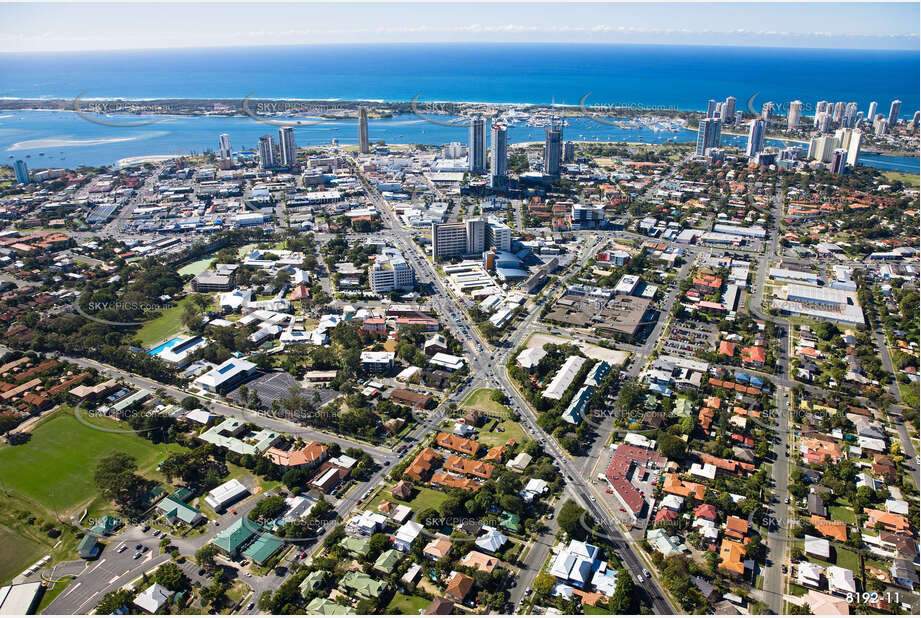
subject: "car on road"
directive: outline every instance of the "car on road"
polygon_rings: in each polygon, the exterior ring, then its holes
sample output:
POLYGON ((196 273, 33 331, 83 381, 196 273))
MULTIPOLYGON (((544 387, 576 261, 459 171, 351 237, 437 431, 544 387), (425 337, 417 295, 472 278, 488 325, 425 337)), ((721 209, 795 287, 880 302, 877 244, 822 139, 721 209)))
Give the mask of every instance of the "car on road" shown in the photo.
POLYGON ((651 575, 647 569, 643 569, 643 573, 646 578, 650 578, 651 576, 651 575))
POLYGON ((252 602, 249 602, 246 608, 247 611, 251 610, 255 607, 254 606, 255 603, 251 601, 252 602))
POLYGON ((786 565, 781 565, 781 572, 784 574, 786 574, 788 569, 786 565))
POLYGON ((789 497, 785 497, 784 502, 785 504, 789 505, 790 503, 790 499, 789 497))
POLYGON ((644 580, 643 576, 638 574, 636 577, 638 583, 642 583, 644 580))

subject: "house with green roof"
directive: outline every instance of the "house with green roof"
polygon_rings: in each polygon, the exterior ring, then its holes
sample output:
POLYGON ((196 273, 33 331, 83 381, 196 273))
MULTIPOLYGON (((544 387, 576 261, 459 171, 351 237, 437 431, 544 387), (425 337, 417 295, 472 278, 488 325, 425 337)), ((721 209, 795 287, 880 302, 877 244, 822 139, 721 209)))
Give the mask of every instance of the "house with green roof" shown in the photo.
POLYGON ((366 599, 376 599, 387 589, 387 583, 376 580, 363 573, 349 571, 342 579, 340 585, 344 588, 352 591, 361 598, 366 599))
POLYGON ((375 570, 385 575, 389 575, 393 572, 397 565, 404 556, 401 552, 395 549, 389 549, 381 554, 375 562, 374 567, 375 570))
POLYGON ((519 515, 505 511, 503 511, 501 515, 500 526, 505 529, 510 531, 517 532, 520 530, 521 524, 519 515))
POLYGON ((329 575, 329 571, 323 570, 318 570, 308 574, 299 586, 299 590, 302 596, 306 596, 311 592, 315 591, 322 585, 325 578, 329 575))
POLYGON ((97 536, 90 533, 86 533, 77 548, 80 558, 86 560, 95 559, 100 554, 100 549, 97 536))
POLYGON ((211 543, 217 546, 222 553, 229 557, 236 557, 245 544, 252 538, 258 528, 259 527, 245 517, 241 517, 223 530, 212 539, 211 543))
POLYGON ((340 545, 350 554, 357 557, 364 557, 370 552, 370 540, 350 536, 346 536, 340 541, 340 545))
POLYGON ((188 504, 184 500, 192 493, 185 489, 180 489, 165 498, 157 505, 156 510, 159 513, 172 524, 183 523, 190 526, 194 526, 206 519, 202 513, 188 504))
POLYGON ((255 540, 247 547, 243 550, 242 555, 247 558, 260 565, 264 565, 274 555, 281 549, 284 544, 282 540, 268 533, 260 532, 255 540))
POLYGON ((354 615, 355 611, 349 607, 343 606, 333 602, 328 599, 317 597, 310 601, 305 609, 307 615, 354 615))

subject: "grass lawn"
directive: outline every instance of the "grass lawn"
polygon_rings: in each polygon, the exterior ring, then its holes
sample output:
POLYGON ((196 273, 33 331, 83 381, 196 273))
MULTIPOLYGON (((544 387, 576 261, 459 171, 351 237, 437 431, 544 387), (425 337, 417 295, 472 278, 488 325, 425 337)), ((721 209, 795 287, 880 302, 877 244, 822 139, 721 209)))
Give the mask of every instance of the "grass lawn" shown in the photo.
POLYGON ((481 388, 476 390, 466 397, 460 405, 460 409, 478 409, 488 414, 492 414, 498 416, 504 416, 509 414, 509 409, 495 401, 492 398, 493 393, 498 392, 494 389, 481 388))
MULTIPOLYGON (((93 429, 77 420, 69 407, 63 407, 33 429, 31 440, 25 445, 0 447, 0 468, 6 489, 20 494, 51 510, 62 511, 84 505, 96 496, 94 474, 97 463, 105 456, 117 451, 127 452, 136 458, 140 474, 149 478, 157 478, 154 472, 156 465, 170 453, 182 450, 180 445, 156 445, 135 434, 116 433, 93 429)), ((92 422, 97 425, 125 428, 126 424, 96 417, 92 422)))
POLYGON ((395 615, 416 615, 420 614, 422 610, 426 609, 430 603, 427 599, 413 595, 411 596, 400 593, 396 593, 386 609, 386 614, 395 615))
POLYGON ((379 504, 384 500, 407 505, 414 510, 414 516, 421 510, 428 508, 433 508, 437 509, 448 497, 448 495, 439 491, 429 488, 416 486, 414 498, 408 502, 396 499, 392 495, 389 490, 382 490, 368 503, 367 508, 372 511, 376 512, 379 504))
POLYGON ((858 574, 859 564, 859 556, 854 552, 839 546, 835 546, 834 549, 836 556, 836 566, 849 569, 856 574, 858 574))
POLYGON ((611 613, 610 610, 599 608, 589 605, 583 605, 583 611, 585 615, 608 615, 611 613))
POLYGON ((42 597, 35 614, 40 614, 44 608, 45 608, 70 585, 73 580, 73 577, 67 577, 55 583, 51 589, 45 589, 42 597))
POLYGON ((16 576, 30 566, 47 553, 47 548, 36 540, 23 536, 5 526, 0 525, 0 583, 8 583, 16 576))
POLYGON ((841 521, 852 525, 856 525, 856 518, 855 513, 851 509, 841 506, 831 506, 829 509, 829 518, 833 521, 841 521))
MULTIPOLYGON (((528 439, 523 429, 520 424, 511 420, 505 420, 496 424, 496 428, 492 431, 480 430, 477 436, 477 440, 488 448, 493 446, 505 444, 510 439, 514 439, 519 445, 528 439), (497 431, 501 427, 504 431, 497 431)), ((488 419, 484 423, 484 427, 488 427, 492 425, 492 421, 488 419)))
POLYGON ((889 182, 901 181, 903 184, 915 187, 919 186, 919 174, 914 174, 889 170, 882 173, 889 182))
POLYGON ((190 297, 186 297, 176 304, 176 305, 161 311, 159 316, 143 325, 136 335, 144 348, 149 348, 170 337, 175 335, 185 329, 182 323, 182 314, 185 304, 191 301, 190 297))

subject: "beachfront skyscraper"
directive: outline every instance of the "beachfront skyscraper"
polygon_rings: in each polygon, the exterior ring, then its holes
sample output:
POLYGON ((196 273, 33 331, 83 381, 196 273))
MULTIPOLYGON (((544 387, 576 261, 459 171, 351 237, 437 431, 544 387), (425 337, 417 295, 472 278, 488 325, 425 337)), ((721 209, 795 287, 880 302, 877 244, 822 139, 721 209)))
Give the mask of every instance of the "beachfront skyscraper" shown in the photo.
POLYGON ((872 101, 869 106, 868 112, 866 118, 871 124, 874 120, 877 112, 877 106, 878 106, 876 101, 872 101))
POLYGON ((799 100, 795 100, 790 103, 787 117, 788 123, 788 130, 795 130, 798 126, 800 122, 803 102, 799 100))
POLYGON ((359 131, 359 152, 362 154, 367 154, 370 152, 370 148, 368 132, 368 121, 367 108, 363 107, 360 107, 358 116, 359 122, 358 133, 359 131))
POLYGON ((768 122, 770 118, 771 112, 773 106, 773 102, 767 102, 762 105, 761 114, 761 118, 764 122, 768 122))
POLYGON ((746 155, 750 158, 754 157, 763 150, 763 146, 765 122, 759 118, 751 121, 746 152, 746 155))
POLYGON ((296 163, 297 158, 296 153, 296 147, 294 137, 294 131, 292 127, 283 127, 278 131, 279 141, 279 145, 281 165, 289 168, 293 167, 296 163))
POLYGON ((706 117, 711 118, 716 111, 717 105, 716 101, 711 98, 708 102, 706 117))
POLYGON ((470 172, 480 174, 486 171, 486 122, 483 117, 477 116, 471 120, 469 132, 468 153, 468 168, 470 172))
POLYGON ((892 101, 887 121, 890 128, 895 126, 897 122, 901 108, 902 101, 897 99, 897 100, 892 101))
POLYGON ((840 101, 834 104, 832 116, 835 123, 841 123, 843 119, 845 103, 840 101))
POLYGON ((736 98, 732 96, 728 96, 722 106, 721 113, 721 119, 723 123, 731 123, 735 117, 735 112, 736 98))
POLYGON ((708 149, 720 147, 721 120, 718 118, 700 119, 699 125, 696 151, 698 155, 704 155, 708 149))
POLYGON ((545 131, 544 164, 544 174, 555 177, 560 175, 562 155, 562 121, 551 117, 550 125, 545 131))
POLYGON ((271 169, 276 167, 276 162, 273 137, 269 134, 266 134, 261 137, 259 141, 259 145, 260 167, 263 169, 271 169))
POLYGON ((844 118, 843 125, 847 127, 853 127, 856 117, 858 104, 855 102, 850 102, 845 105, 844 118))
POLYGON ((15 160, 14 167, 14 171, 17 182, 21 184, 27 184, 31 183, 28 167, 25 161, 21 160, 15 160))
POLYGON ((830 167, 833 174, 839 175, 845 173, 847 156, 847 152, 844 148, 839 148, 834 150, 830 167))
POLYGON ((491 187, 499 189, 506 187, 508 178, 507 171, 507 128, 495 122, 491 129, 491 150, 490 173, 490 181, 491 187))
POLYGON ((225 160, 229 160, 232 155, 232 151, 231 142, 229 134, 220 134, 219 141, 219 153, 220 159, 225 160))

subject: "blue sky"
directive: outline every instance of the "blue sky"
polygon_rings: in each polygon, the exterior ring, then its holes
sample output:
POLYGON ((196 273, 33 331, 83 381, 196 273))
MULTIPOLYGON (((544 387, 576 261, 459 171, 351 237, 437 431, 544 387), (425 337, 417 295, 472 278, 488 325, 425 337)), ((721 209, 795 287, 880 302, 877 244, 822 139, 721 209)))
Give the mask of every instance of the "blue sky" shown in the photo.
POLYGON ((0 51, 43 51, 349 43, 440 42, 557 42, 806 47, 868 49, 919 49, 918 23, 921 16, 918 3, 778 3, 625 3, 603 4, 516 3, 500 4, 473 3, 269 4, 0 4, 0 51))

